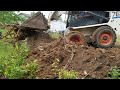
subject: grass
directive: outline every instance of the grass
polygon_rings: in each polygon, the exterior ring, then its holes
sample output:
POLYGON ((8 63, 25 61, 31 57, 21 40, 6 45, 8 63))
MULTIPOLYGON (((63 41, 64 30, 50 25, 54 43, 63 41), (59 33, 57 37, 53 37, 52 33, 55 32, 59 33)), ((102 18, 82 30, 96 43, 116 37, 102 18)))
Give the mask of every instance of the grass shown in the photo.
POLYGON ((4 57, 9 55, 14 49, 12 45, 13 44, 6 44, 2 41, 0 41, 0 57, 4 57))
POLYGON ((70 70, 60 69, 59 72, 59 79, 77 79, 79 74, 79 73, 73 70, 68 71, 70 70))
MULTIPOLYGON (((13 50, 14 49, 12 45, 13 44, 7 44, 2 40, 0 38, 0 57, 4 57, 9 55, 13 50)), ((0 28, 0 33, 1 31, 3 36, 5 34, 7 30, 1 29, 0 28)))
POLYGON ((58 39, 60 36, 61 35, 57 32, 55 33, 51 33, 50 36, 54 39, 58 39))
MULTIPOLYGON (((1 76, 7 79, 15 79, 30 78, 35 78, 35 74, 37 69, 37 63, 32 61, 27 62, 26 59, 26 57, 28 53, 28 47, 27 49, 26 44, 25 42, 21 42, 21 46, 20 46, 16 43, 15 47, 12 47, 14 46, 10 43, 3 42, 5 41, 1 39, 0 42, 0 76, 1 76)), ((2 34, 3 36, 6 32, 6 30, 1 30, 0 31, 2 31, 2 34)))
POLYGON ((22 43, 20 47, 16 45, 16 47, 13 47, 12 44, 4 44, 4 43, 1 39, 0 44, 0 75, 8 79, 16 79, 31 78, 35 78, 35 74, 37 69, 37 63, 32 61, 27 62, 26 59, 26 57, 28 53, 28 48, 26 47, 26 43, 22 43))
POLYGON ((0 33, 1 31, 3 35, 8 31, 4 29, 0 29, 0 33))
MULTIPOLYGON (((0 40, 0 57, 4 57, 7 56, 12 53, 15 48, 13 47, 12 43, 8 43, 1 39, 0 40)), ((1 31, 3 36, 7 31, 8 30, 0 29, 0 33, 1 31)), ((27 43, 22 43, 22 47, 26 47, 26 44, 27 43)), ((26 48, 26 49, 27 49, 28 48, 26 48)))

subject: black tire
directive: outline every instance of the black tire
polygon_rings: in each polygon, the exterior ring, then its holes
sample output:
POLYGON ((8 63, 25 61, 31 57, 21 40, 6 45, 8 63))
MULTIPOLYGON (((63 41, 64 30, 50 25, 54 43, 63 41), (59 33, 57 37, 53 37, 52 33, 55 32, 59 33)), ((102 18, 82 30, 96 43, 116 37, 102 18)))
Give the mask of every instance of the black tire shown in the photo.
MULTIPOLYGON (((115 32, 111 27, 107 26, 102 26, 100 27, 94 31, 92 38, 92 41, 95 46, 95 47, 104 48, 110 48, 114 46, 116 41, 116 33, 115 32), (102 36, 101 35, 105 34, 103 35, 108 34, 108 37, 106 36, 106 42, 105 39, 103 40, 105 41, 100 41, 102 37, 102 36), (107 39, 108 39, 108 40, 107 41, 107 39), (106 43, 107 43, 107 44, 106 45, 106 43)), ((105 38, 105 35, 104 37, 102 38, 105 38)))

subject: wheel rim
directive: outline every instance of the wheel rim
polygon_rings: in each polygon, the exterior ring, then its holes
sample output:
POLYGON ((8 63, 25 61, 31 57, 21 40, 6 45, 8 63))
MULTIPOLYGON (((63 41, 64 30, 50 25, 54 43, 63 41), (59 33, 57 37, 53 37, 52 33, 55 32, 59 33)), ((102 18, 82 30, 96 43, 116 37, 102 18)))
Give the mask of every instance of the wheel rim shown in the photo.
POLYGON ((79 35, 72 35, 69 39, 69 43, 72 44, 77 44, 82 45, 83 43, 83 42, 79 35))
POLYGON ((100 40, 99 38, 100 42, 100 44, 103 45, 109 45, 112 41, 112 35, 110 33, 106 32, 104 34, 103 32, 100 36, 100 40))

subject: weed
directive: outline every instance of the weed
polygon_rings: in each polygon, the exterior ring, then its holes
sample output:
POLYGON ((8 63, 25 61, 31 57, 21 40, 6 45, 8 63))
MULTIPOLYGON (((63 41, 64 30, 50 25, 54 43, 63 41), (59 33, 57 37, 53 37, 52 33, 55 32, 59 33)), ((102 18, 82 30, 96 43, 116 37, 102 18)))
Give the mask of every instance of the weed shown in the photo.
POLYGON ((77 72, 73 70, 69 70, 71 71, 63 69, 59 69, 57 65, 58 65, 59 61, 59 59, 55 59, 54 63, 52 65, 52 70, 54 75, 59 77, 57 78, 60 79, 77 79, 78 77, 78 72, 77 72))
POLYGON ((57 64, 58 66, 59 60, 60 59, 55 59, 54 63, 52 65, 52 71, 55 76, 57 76, 59 70, 57 64))
POLYGON ((71 71, 67 70, 61 69, 59 71, 59 79, 77 79, 78 77, 78 72, 77 72, 73 70, 69 70, 71 71))
POLYGON ((112 79, 120 79, 120 69, 117 67, 113 67, 111 71, 107 73, 109 74, 107 76, 112 79))

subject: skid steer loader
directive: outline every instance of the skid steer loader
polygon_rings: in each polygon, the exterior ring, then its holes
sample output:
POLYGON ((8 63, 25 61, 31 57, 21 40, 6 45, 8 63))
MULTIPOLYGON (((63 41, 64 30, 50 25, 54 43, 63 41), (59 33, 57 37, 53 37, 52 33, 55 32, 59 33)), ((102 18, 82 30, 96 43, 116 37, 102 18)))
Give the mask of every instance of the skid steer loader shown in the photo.
POLYGON ((66 14, 67 15, 66 28, 64 35, 66 39, 66 42, 72 44, 76 43, 76 44, 80 45, 82 44, 91 43, 96 47, 104 48, 108 48, 113 47, 116 41, 116 33, 117 29, 119 32, 120 28, 120 12, 118 11, 56 11, 52 13, 48 21, 51 22, 53 20, 57 20, 62 14, 66 14))
MULTIPOLYGON (((117 29, 119 32, 120 28, 120 12, 118 11, 52 11, 49 16, 48 21, 41 12, 38 12, 27 20, 27 21, 22 24, 23 25, 14 26, 17 33, 17 38, 18 40, 22 40, 27 38, 28 41, 31 41, 31 39, 36 39, 34 38, 38 35, 40 36, 42 35, 41 32, 47 31, 50 27, 50 22, 54 20, 58 20, 61 15, 64 14, 65 14, 67 18, 66 21, 66 28, 64 31, 64 35, 66 43, 73 44, 83 45, 89 43, 87 44, 91 43, 96 47, 104 48, 108 48, 113 47, 116 41, 116 33, 117 29), (38 32, 39 34, 37 34, 38 32)), ((37 40, 39 40, 38 38, 37 40)), ((28 43, 29 45, 29 42, 28 43)))

